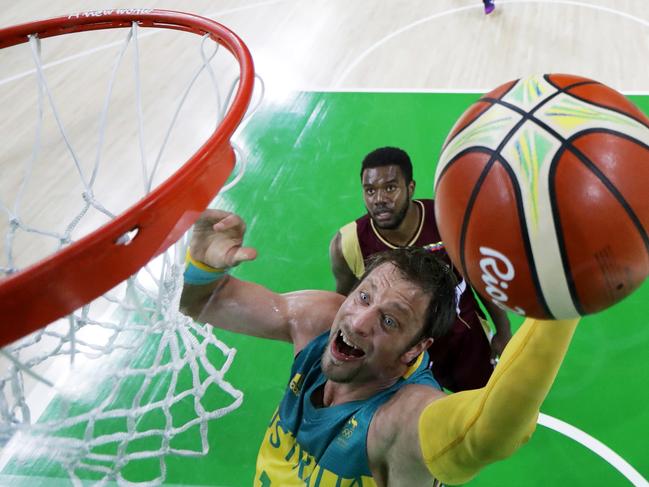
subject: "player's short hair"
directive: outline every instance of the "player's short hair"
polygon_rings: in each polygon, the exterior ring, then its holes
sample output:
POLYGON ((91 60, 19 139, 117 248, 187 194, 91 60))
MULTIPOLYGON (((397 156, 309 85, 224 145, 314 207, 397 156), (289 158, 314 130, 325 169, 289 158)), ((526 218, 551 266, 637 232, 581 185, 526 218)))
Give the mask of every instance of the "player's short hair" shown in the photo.
POLYGON ((412 164, 409 156, 404 150, 394 147, 385 147, 376 149, 365 156, 363 160, 360 175, 362 180, 363 173, 366 169, 394 165, 399 167, 404 177, 406 184, 409 184, 413 178, 413 173, 412 164))
POLYGON ((432 253, 422 248, 412 247, 388 250, 372 255, 366 264, 366 270, 355 287, 361 282, 376 268, 386 263, 392 263, 405 278, 421 288, 427 294, 431 296, 424 318, 424 326, 421 334, 417 337, 417 341, 424 337, 438 338, 445 335, 450 329, 456 318, 456 291, 457 279, 451 267, 432 253))

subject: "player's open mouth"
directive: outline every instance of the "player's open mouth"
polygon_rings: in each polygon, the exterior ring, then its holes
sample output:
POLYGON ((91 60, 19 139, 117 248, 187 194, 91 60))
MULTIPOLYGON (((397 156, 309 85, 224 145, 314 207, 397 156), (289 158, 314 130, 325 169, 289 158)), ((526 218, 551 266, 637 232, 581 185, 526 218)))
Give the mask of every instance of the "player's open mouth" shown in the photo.
POLYGON ((365 353, 362 349, 354 344, 347 336, 343 334, 342 330, 339 330, 332 344, 332 352, 335 359, 347 361, 364 357, 365 353))

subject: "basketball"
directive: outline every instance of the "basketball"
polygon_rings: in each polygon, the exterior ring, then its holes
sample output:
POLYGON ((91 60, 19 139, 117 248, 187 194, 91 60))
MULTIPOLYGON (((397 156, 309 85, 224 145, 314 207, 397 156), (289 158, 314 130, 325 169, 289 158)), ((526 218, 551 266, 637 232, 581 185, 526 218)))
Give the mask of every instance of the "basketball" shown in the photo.
POLYGON ((452 129, 444 144, 435 175, 436 216, 441 236, 452 260, 479 294, 499 306, 523 315, 544 319, 566 319, 597 312, 617 303, 640 286, 649 272, 649 119, 622 94, 596 81, 571 75, 549 74, 508 82, 491 91, 467 109, 452 129))

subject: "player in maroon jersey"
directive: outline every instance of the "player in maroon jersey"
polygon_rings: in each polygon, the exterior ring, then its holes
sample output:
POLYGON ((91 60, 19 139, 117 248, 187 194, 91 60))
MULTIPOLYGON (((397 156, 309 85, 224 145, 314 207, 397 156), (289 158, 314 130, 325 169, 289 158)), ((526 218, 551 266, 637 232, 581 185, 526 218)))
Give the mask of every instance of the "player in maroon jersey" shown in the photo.
MULTIPOLYGON (((434 212, 434 200, 413 200, 415 182, 412 177, 412 164, 406 152, 398 148, 384 147, 369 153, 362 162, 361 179, 367 214, 344 226, 337 232, 330 244, 330 254, 337 292, 347 295, 365 270, 365 262, 369 256, 387 249, 401 247, 423 247, 444 257, 449 263, 437 227, 434 212)), ((505 312, 486 300, 482 301, 497 329, 490 343, 488 336, 488 324, 472 290, 456 270, 460 283, 455 291, 459 296, 458 317, 451 330, 445 337, 437 339, 429 350, 433 373, 442 386, 453 391, 473 389, 484 386, 493 370, 494 358, 500 354, 511 337, 510 323, 505 312)))

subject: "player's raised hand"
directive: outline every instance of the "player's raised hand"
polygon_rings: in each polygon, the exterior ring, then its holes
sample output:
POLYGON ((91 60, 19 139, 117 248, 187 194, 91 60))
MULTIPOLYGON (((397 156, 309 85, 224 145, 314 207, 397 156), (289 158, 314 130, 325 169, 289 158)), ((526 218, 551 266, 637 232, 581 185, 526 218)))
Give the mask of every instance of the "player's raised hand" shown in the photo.
POLYGON ((236 266, 241 262, 255 259, 257 254, 256 249, 242 246, 243 239, 246 227, 245 223, 238 215, 218 209, 207 209, 199 218, 194 225, 190 247, 191 256, 196 260, 216 269, 224 269, 236 266))

